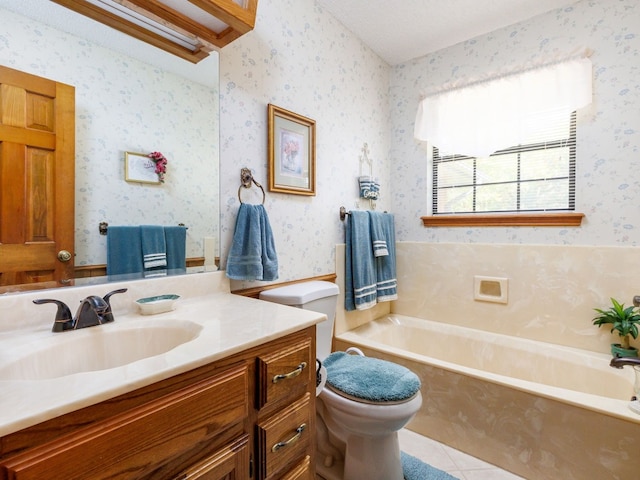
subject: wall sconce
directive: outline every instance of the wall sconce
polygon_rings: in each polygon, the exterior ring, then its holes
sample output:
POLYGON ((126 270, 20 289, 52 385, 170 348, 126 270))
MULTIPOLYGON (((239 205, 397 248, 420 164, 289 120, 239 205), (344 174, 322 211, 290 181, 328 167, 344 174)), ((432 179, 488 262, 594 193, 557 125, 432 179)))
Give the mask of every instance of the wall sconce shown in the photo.
POLYGON ((210 52, 221 48, 254 28, 258 0, 53 0, 54 2, 97 21, 189 61, 193 63, 197 63, 208 56, 210 52))

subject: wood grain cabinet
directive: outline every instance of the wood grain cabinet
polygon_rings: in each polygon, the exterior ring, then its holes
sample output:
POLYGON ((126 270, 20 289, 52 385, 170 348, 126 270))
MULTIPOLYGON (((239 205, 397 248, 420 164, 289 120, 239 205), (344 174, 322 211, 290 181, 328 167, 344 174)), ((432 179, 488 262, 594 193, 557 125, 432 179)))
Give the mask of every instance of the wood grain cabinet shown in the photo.
POLYGON ((59 417, 0 438, 0 480, 97 479, 242 480, 313 479, 315 475, 313 460, 315 451, 315 326, 306 329, 135 391, 59 417))

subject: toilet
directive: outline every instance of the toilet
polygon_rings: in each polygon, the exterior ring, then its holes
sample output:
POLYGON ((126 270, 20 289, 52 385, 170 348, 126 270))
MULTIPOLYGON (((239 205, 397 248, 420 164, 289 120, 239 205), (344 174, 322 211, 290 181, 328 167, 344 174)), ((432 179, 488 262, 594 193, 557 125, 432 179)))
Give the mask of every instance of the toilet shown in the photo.
POLYGON ((404 480, 397 432, 411 420, 421 406, 420 381, 414 373, 402 366, 364 355, 359 349, 353 347, 344 352, 330 352, 339 290, 336 284, 324 281, 309 281, 263 291, 260 295, 260 299, 326 314, 328 320, 316 325, 316 353, 321 365, 322 382, 327 384, 317 390, 317 473, 327 480, 404 480), (371 379, 376 379, 375 385, 371 385, 371 379))

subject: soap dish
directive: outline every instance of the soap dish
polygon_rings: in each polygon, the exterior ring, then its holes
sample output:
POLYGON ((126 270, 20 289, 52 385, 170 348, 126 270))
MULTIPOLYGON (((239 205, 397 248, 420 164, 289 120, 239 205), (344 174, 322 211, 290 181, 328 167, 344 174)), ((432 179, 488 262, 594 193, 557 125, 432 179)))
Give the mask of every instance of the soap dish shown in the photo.
POLYGON ((175 309, 175 303, 181 296, 174 294, 167 294, 165 295, 161 295, 143 298, 136 300, 140 310, 140 313, 144 315, 149 315, 167 312, 175 309))

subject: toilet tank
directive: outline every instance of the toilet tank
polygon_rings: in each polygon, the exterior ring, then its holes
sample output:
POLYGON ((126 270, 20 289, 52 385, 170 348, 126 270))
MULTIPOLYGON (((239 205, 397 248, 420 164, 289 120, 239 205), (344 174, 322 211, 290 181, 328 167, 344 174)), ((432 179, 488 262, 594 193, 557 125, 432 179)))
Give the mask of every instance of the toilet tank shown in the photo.
POLYGON ((267 290, 260 293, 259 299, 321 313, 327 315, 327 320, 316 325, 316 357, 322 360, 331 353, 331 346, 339 289, 336 284, 324 281, 308 281, 267 290))

